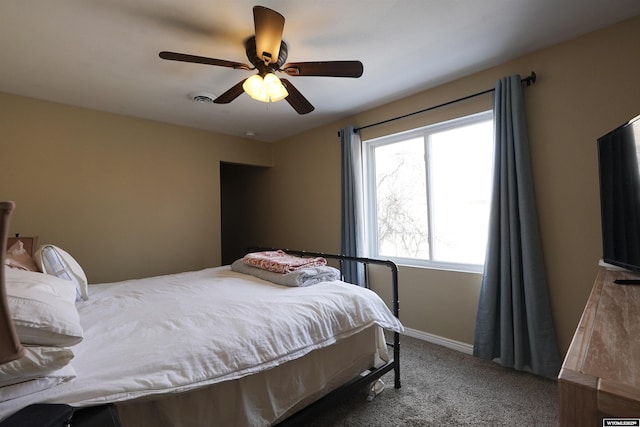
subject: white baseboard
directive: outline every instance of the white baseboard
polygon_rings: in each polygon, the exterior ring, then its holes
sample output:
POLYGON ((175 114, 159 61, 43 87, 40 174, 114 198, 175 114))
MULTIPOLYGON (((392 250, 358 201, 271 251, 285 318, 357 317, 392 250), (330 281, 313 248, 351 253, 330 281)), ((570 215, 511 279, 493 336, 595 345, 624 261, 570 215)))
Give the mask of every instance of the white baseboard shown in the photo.
POLYGON ((410 337, 422 340, 458 351, 471 355, 473 354, 473 346, 469 344, 464 343, 446 338, 431 334, 421 331, 405 327, 404 334, 410 337))

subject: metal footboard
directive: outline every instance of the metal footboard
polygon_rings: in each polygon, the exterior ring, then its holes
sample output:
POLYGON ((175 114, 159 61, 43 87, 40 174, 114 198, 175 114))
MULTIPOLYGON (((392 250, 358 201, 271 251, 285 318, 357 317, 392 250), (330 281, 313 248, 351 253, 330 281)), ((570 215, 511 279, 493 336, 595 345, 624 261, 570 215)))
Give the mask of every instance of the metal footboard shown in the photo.
MULTIPOLYGON (((278 426, 298 426, 309 419, 351 395, 358 390, 377 381, 381 377, 392 370, 394 371, 394 385, 396 389, 401 388, 400 371, 400 334, 393 331, 392 342, 387 341, 387 346, 393 349, 393 359, 379 367, 370 369, 366 375, 362 375, 344 384, 310 405, 278 424, 278 426)), ((325 253, 285 249, 280 249, 289 254, 306 257, 322 257, 328 260, 337 260, 341 272, 346 262, 354 262, 364 266, 365 280, 364 287, 370 288, 368 265, 380 265, 388 268, 390 273, 392 290, 391 301, 393 314, 399 319, 398 271, 398 267, 393 261, 325 253)), ((254 247, 248 249, 248 252, 275 250, 274 248, 254 247)))

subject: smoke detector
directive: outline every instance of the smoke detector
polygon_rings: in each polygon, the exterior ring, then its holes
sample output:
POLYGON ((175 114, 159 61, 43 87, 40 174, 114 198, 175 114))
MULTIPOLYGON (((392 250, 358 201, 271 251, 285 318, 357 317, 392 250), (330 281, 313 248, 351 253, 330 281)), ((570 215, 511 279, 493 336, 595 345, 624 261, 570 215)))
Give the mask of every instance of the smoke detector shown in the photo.
POLYGON ((213 103, 215 98, 215 96, 209 93, 203 92, 198 92, 190 94, 190 99, 195 102, 200 103, 213 103))

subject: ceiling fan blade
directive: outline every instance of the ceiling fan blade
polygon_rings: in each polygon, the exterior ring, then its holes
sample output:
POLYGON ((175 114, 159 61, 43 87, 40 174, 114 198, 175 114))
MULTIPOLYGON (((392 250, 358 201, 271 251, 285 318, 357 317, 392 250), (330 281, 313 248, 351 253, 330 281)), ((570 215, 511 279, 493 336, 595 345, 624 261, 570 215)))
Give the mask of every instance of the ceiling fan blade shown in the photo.
POLYGON ((221 104, 226 104, 231 102, 234 100, 244 92, 242 85, 246 79, 244 79, 219 96, 214 100, 214 103, 221 104))
POLYGON ((164 51, 159 53, 160 58, 167 60, 180 61, 182 62, 197 63, 208 65, 222 66, 236 69, 251 70, 253 69, 249 65, 242 63, 231 61, 217 59, 186 54, 164 51))
POLYGON ((285 19, 282 15, 275 11, 262 6, 254 6, 253 10, 255 31, 256 49, 257 57, 268 63, 276 63, 278 59, 280 47, 282 41, 282 37, 285 19))
POLYGON ((306 62, 288 63, 283 66, 281 70, 291 76, 315 76, 338 77, 348 77, 357 78, 363 75, 363 64, 359 61, 319 61, 317 62, 306 62))
POLYGON ((286 88, 289 94, 285 99, 299 114, 307 114, 311 112, 315 109, 313 105, 286 79, 280 79, 286 88))

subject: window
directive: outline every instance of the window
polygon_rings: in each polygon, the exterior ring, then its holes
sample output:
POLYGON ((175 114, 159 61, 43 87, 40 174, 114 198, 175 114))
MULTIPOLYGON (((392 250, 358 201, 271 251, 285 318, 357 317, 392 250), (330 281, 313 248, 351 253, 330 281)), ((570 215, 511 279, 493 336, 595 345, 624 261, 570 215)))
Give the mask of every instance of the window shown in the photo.
POLYGON ((372 256, 390 258, 402 264, 481 272, 485 257, 491 189, 493 156, 493 119, 492 110, 478 114, 364 142, 366 229, 369 249, 372 256))

